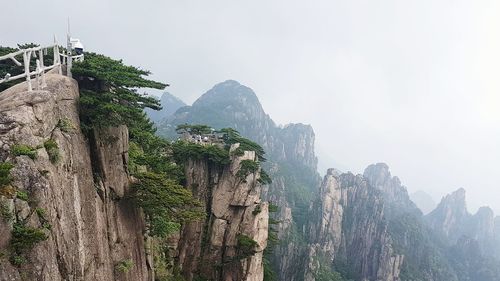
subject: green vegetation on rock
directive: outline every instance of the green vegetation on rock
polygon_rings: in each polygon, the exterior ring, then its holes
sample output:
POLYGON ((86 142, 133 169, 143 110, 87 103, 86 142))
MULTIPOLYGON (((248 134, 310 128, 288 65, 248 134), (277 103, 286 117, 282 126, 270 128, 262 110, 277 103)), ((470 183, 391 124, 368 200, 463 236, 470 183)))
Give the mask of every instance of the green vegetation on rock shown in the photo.
POLYGON ((19 200, 27 201, 29 200, 29 196, 27 192, 26 191, 18 190, 16 193, 16 198, 21 199, 19 200))
POLYGON ((72 121, 66 118, 63 118, 59 120, 57 126, 61 131, 68 133, 72 132, 75 128, 75 126, 70 122, 72 121))
POLYGON ((245 159, 240 162, 240 168, 236 174, 237 177, 241 180, 245 180, 248 175, 255 173, 258 171, 260 166, 259 163, 253 160, 251 160, 245 159))
POLYGON ((115 60, 103 55, 92 53, 86 53, 84 61, 75 63, 73 70, 73 76, 78 81, 80 88, 80 118, 83 131, 91 137, 95 130, 122 125, 128 126, 130 143, 129 166, 130 173, 137 180, 132 184, 131 193, 127 195, 137 206, 142 208, 145 214, 149 230, 149 235, 162 237, 169 234, 177 228, 179 223, 196 219, 201 216, 200 203, 192 197, 191 193, 179 184, 183 177, 181 167, 175 164, 172 154, 172 145, 167 141, 156 136, 153 124, 143 112, 143 108, 161 109, 158 99, 139 93, 138 88, 150 88, 163 89, 167 85, 145 78, 150 72, 126 65, 120 60, 115 60))
POLYGON ((190 159, 205 160, 209 161, 211 164, 222 165, 227 165, 230 161, 229 154, 227 150, 215 145, 202 145, 194 143, 183 141, 178 141, 172 144, 173 155, 177 163, 184 163, 190 159))
POLYGON ((163 237, 170 232, 172 225, 170 222, 186 222, 202 218, 202 213, 199 207, 201 206, 199 202, 193 198, 191 192, 181 186, 174 180, 170 179, 163 175, 154 173, 143 173, 134 175, 139 179, 137 183, 132 184, 132 192, 131 196, 133 200, 138 206, 142 208, 144 212, 149 219, 150 229, 150 234, 154 236, 159 236, 163 237))
POLYGON ((129 126, 139 120, 148 120, 144 117, 143 108, 161 109, 158 99, 142 94, 138 93, 138 88, 152 88, 161 89, 165 88, 165 84, 144 78, 146 76, 150 74, 150 72, 131 66, 124 65, 121 60, 115 60, 103 55, 92 53, 86 53, 84 62, 75 62, 72 70, 74 78, 79 82, 80 90, 80 116, 82 129, 87 132, 92 129, 125 125, 129 126))
POLYGON ((182 125, 178 125, 176 129, 176 132, 180 134, 184 132, 186 132, 190 134, 197 135, 208 134, 212 132, 213 131, 211 127, 206 125, 196 125, 184 124, 180 124, 182 125))
POLYGON ((1 162, 0 165, 0 188, 4 187, 10 184, 12 181, 13 180, 10 174, 11 169, 15 166, 14 165, 10 163, 5 162, 1 162))
POLYGON ((126 259, 117 263, 115 266, 116 271, 123 273, 128 273, 132 268, 134 265, 133 261, 130 259, 126 259))
POLYGON ((28 226, 23 222, 16 222, 13 226, 12 236, 9 244, 11 253, 11 262, 15 265, 20 265, 26 262, 26 258, 25 255, 29 253, 34 246, 40 242, 45 241, 48 237, 45 232, 43 228, 35 228, 28 226))
POLYGON ((239 251, 239 258, 243 259, 251 256, 255 254, 256 253, 256 249, 255 249, 258 245, 258 243, 254 240, 246 235, 242 234, 241 234, 237 236, 237 247, 239 251))
POLYGON ((32 147, 27 145, 13 145, 11 148, 11 153, 15 156, 19 156, 24 155, 29 157, 34 160, 37 158, 37 148, 32 147))
POLYGON ((49 156, 49 160, 54 164, 58 163, 60 159, 60 153, 58 145, 53 139, 50 139, 44 142, 44 148, 46 149, 47 153, 49 156))

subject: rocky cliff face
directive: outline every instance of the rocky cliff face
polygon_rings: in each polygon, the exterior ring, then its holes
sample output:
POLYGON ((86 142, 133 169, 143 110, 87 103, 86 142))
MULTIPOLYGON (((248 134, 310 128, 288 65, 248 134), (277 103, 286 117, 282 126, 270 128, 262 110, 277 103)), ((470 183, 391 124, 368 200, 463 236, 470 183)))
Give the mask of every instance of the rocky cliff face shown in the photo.
POLYGON ((426 216, 426 218, 432 228, 443 235, 451 245, 458 243, 462 239, 471 239, 475 241, 482 255, 493 257, 500 257, 498 250, 500 243, 497 234, 495 216, 491 208, 487 207, 481 207, 474 216, 468 212, 466 205, 465 189, 460 189, 444 197, 436 209, 426 216))
MULTIPOLYGON (((13 87, 0 94, 0 161, 14 164, 10 174, 14 180, 9 184, 2 186, 0 200, 12 216, 0 219, 0 249, 2 253, 0 263, 0 280, 103 280, 149 280, 151 273, 144 248, 144 223, 141 213, 131 206, 123 197, 127 190, 129 178, 127 172, 128 133, 125 127, 110 129, 95 134, 95 138, 88 140, 80 133, 77 105, 79 93, 76 81, 57 75, 47 75, 48 87, 43 91, 26 92, 25 83, 13 87), (48 239, 35 244, 32 250, 14 254, 11 243, 13 226, 42 231, 48 239), (57 143, 57 151, 43 146, 49 139, 57 143), (125 272, 116 266, 122 263, 130 265, 125 272), (34 149, 30 153, 18 151, 29 146, 34 149), (20 264, 14 267, 9 261, 9 257, 20 264), (21 260, 20 254, 25 255, 26 263, 21 260)), ((16 238, 27 239, 31 236, 18 233, 16 238)))
POLYGON ((436 209, 426 216, 429 223, 432 228, 442 233, 447 237, 456 241, 459 237, 463 235, 464 225, 468 225, 469 221, 469 214, 466 206, 465 191, 464 189, 460 189, 444 197, 436 209))
POLYGON ((320 178, 316 170, 317 160, 314 150, 314 140, 315 136, 311 126, 300 124, 291 124, 279 128, 264 111, 256 95, 251 89, 232 80, 228 80, 215 86, 201 97, 191 106, 180 108, 176 113, 163 123, 159 123, 159 134, 171 138, 176 138, 175 126, 186 123, 195 124, 205 124, 217 128, 231 127, 237 130, 245 137, 257 142, 265 149, 268 161, 264 166, 274 181, 271 185, 263 187, 262 194, 263 199, 279 206, 279 211, 271 216, 280 223, 276 226, 281 243, 273 251, 272 263, 281 280, 301 280, 296 278, 303 275, 303 268, 296 265, 304 263, 306 246, 300 240, 304 241, 305 225, 311 195, 319 187, 320 178))
MULTIPOLYGON (((191 188, 193 193, 204 205, 207 212, 206 220, 189 223, 183 226, 177 246, 176 262, 186 280, 261 281, 264 275, 263 262, 263 252, 267 245, 268 225, 268 203, 261 201, 261 186, 258 182, 259 172, 249 174, 243 179, 236 176, 242 160, 256 160, 255 152, 245 152, 244 156, 233 156, 230 164, 224 167, 211 166, 206 160, 190 160, 186 167, 187 186, 191 188)), ((233 145, 232 150, 237 147, 233 145)))
POLYGON ((401 212, 402 210, 420 215, 421 213, 417 206, 412 202, 408 194, 406 187, 403 186, 399 178, 391 175, 388 164, 382 163, 376 163, 378 164, 373 164, 367 167, 364 172, 364 176, 371 186, 381 191, 386 202, 391 208, 390 212, 401 212))
POLYGON ((343 273, 356 280, 398 280, 404 256, 396 253, 393 248, 392 241, 384 215, 385 205, 382 193, 368 184, 367 179, 360 175, 346 174, 339 174, 330 168, 324 180, 320 190, 319 203, 313 206, 312 210, 319 210, 311 225, 310 238, 313 242, 309 248, 309 267, 305 275, 304 280, 316 280, 318 271, 322 271, 321 267, 325 267, 329 270, 338 269, 342 264, 349 268, 343 273))

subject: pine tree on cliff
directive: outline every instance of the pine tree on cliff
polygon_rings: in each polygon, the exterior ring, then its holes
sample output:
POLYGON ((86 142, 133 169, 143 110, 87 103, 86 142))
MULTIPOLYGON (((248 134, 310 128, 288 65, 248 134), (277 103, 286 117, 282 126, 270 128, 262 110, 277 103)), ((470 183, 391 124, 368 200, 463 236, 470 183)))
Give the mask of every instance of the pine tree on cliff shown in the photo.
POLYGON ((191 193, 180 184, 183 177, 180 167, 174 163, 171 146, 169 142, 156 136, 153 124, 144 113, 143 108, 150 108, 158 111, 161 107, 158 99, 138 92, 138 88, 148 88, 163 89, 168 85, 145 78, 151 73, 132 66, 124 65, 121 60, 115 60, 103 55, 92 53, 86 53, 84 61, 75 63, 72 69, 73 77, 78 81, 80 89, 80 117, 82 129, 90 138, 95 130, 122 125, 126 125, 129 130, 130 145, 129 152, 129 171, 137 180, 132 186, 132 191, 129 196, 145 213, 149 228, 149 234, 155 236, 165 236, 178 228, 180 223, 199 218, 201 214, 199 202, 193 198, 191 193))

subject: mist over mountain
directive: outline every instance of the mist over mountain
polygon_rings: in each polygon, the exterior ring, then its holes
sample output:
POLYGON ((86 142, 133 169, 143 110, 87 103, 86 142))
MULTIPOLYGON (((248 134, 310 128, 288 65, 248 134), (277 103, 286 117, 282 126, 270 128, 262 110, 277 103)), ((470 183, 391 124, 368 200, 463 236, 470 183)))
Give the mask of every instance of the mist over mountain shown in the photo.
POLYGON ((242 1, 143 1, 117 0, 75 2, 54 0, 48 1, 2 1, 0 48, 0 281, 500 281, 500 181, 498 177, 500 147, 500 1, 416 1, 330 0, 308 1, 264 0, 242 1))
POLYGON ((432 196, 425 192, 421 190, 420 190, 410 194, 410 197, 413 202, 417 205, 424 214, 428 214, 429 213, 437 207, 437 204, 432 197, 432 196))
POLYGON ((148 108, 144 109, 147 115, 153 122, 158 122, 172 115, 176 111, 180 108, 187 105, 183 101, 168 92, 164 92, 160 99, 160 104, 162 108, 161 110, 155 110, 148 108))
POLYGON ((277 227, 279 242, 269 259, 280 280, 323 280, 324 276, 357 280, 402 280, 463 281, 467 280, 498 281, 500 276, 495 270, 498 252, 499 242, 498 224, 489 208, 483 208, 475 215, 468 214, 464 189, 447 196, 438 206, 424 191, 410 195, 398 177, 392 175, 387 164, 379 163, 368 166, 362 176, 330 169, 321 184, 316 170, 317 162, 314 146, 314 133, 309 125, 294 124, 278 127, 264 110, 253 90, 231 79, 218 84, 204 94, 190 106, 180 108, 171 116, 158 124, 158 134, 176 139, 175 126, 182 124, 207 124, 215 128, 233 127, 249 138, 258 142, 267 150, 269 163, 263 165, 269 169, 274 182, 264 190, 263 198, 277 204, 281 210, 272 217, 280 222, 277 227), (296 264, 308 264, 308 266, 296 268, 296 264), (476 261, 482 261, 480 268, 476 261))

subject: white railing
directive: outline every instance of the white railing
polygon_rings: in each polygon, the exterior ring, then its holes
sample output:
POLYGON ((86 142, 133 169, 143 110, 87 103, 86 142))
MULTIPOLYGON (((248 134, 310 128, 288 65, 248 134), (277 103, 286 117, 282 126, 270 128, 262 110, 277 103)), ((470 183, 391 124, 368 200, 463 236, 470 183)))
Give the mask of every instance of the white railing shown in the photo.
MULTIPOLYGON (((0 61, 5 60, 12 60, 17 66, 24 67, 24 73, 13 76, 9 73, 7 73, 4 78, 0 77, 0 84, 8 81, 12 81, 17 79, 26 78, 29 93, 33 90, 32 83, 32 77, 35 77, 36 89, 39 90, 46 87, 45 72, 50 70, 56 68, 58 73, 62 75, 62 65, 61 58, 62 56, 65 63, 67 59, 67 55, 63 54, 59 51, 59 46, 55 40, 54 44, 46 47, 36 47, 20 50, 0 57, 0 61), (46 66, 44 64, 44 55, 47 55, 49 49, 53 48, 53 61, 52 65, 46 66), (31 61, 32 57, 36 59, 36 69, 33 71, 30 70, 31 61), (15 57, 21 55, 22 55, 22 62, 19 62, 15 57)), ((83 59, 83 54, 82 57, 77 59, 83 59)), ((72 59, 76 59, 74 55, 72 59)))

